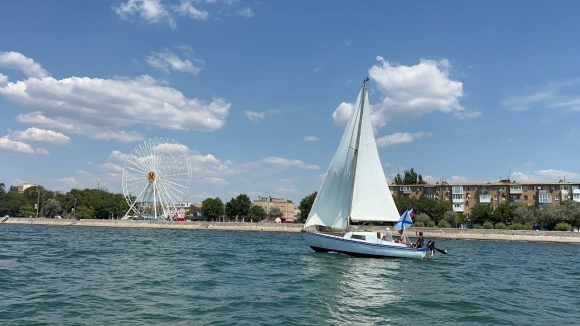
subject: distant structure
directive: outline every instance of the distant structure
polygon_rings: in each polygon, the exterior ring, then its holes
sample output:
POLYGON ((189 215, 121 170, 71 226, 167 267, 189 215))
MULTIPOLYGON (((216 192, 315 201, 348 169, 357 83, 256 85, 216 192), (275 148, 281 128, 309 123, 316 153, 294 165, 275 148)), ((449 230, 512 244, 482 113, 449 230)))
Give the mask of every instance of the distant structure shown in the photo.
POLYGON ((294 203, 290 200, 285 200, 281 198, 263 197, 259 197, 259 199, 253 201, 253 204, 260 206, 268 213, 272 207, 278 207, 283 214, 281 218, 281 223, 293 223, 295 220, 295 207, 294 203))
POLYGON ((495 209, 500 203, 507 202, 513 205, 524 205, 540 207, 546 205, 558 205, 562 202, 568 200, 580 202, 580 183, 565 182, 561 180, 557 182, 517 182, 506 178, 495 183, 490 182, 484 183, 467 183, 453 184, 445 182, 430 184, 404 185, 392 184, 389 187, 393 196, 403 196, 415 198, 425 197, 433 199, 442 199, 452 203, 454 211, 469 216, 471 208, 477 204, 486 204, 495 209))
POLYGON ((18 192, 21 193, 22 193, 27 189, 31 187, 35 187, 39 186, 36 184, 26 183, 22 184, 24 185, 18 186, 18 192))

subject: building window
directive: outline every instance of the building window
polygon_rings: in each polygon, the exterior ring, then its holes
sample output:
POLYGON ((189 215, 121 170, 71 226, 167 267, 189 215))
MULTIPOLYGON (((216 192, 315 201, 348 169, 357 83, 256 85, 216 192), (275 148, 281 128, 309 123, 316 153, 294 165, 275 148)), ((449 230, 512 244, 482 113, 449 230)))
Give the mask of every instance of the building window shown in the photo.
POLYGON ((533 195, 533 199, 534 201, 538 198, 537 197, 536 195, 533 195))
POLYGON ((528 200, 528 195, 524 195, 524 200, 528 200))
POLYGON ((478 188, 476 185, 473 190, 476 191, 478 190, 478 188))
POLYGON ((482 189, 480 190, 484 191, 488 191, 488 187, 486 186, 482 186, 482 189))
POLYGON ((454 194, 453 197, 454 200, 461 200, 463 197, 463 195, 458 194, 454 194))
POLYGON ((565 190, 568 190, 568 186, 563 186, 564 191, 565 190))
POLYGON ((468 185, 466 188, 466 191, 470 191, 470 187, 468 185))
POLYGON ((401 187, 402 191, 405 192, 409 192, 410 191, 410 187, 401 187))
POLYGON ((498 196, 496 195, 497 196, 493 196, 493 200, 497 200, 496 201, 498 200, 498 196))
POLYGON ((560 195, 556 195, 555 198, 556 201, 559 201, 560 199, 560 195))
POLYGON ((516 186, 510 186, 510 190, 513 191, 515 191, 522 190, 522 186, 518 185, 514 185, 516 186))
POLYGON ((528 186, 523 186, 523 191, 528 191, 528 186))
POLYGON ((556 189, 554 190, 560 190, 560 186, 558 185, 557 184, 554 188, 556 189))
POLYGON ((476 200, 478 199, 478 196, 476 195, 474 195, 473 199, 476 200))
POLYGON ((469 209, 469 203, 466 203, 465 206, 466 209, 469 209))
POLYGON ((495 191, 497 191, 499 188, 496 186, 494 186, 493 189, 495 191))
POLYGON ((543 204, 552 203, 552 195, 549 193, 542 193, 540 194, 539 195, 539 203, 545 203, 543 204))

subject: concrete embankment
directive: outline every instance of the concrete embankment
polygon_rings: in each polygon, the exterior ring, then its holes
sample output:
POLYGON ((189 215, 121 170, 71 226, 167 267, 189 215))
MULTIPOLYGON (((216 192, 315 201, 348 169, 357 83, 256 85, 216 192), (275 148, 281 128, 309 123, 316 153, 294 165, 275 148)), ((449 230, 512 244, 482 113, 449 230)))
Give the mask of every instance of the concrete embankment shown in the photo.
MULTIPOLYGON (((300 232, 303 226, 302 224, 250 223, 218 222, 171 222, 104 220, 84 219, 79 221, 68 219, 14 218, 2 218, 1 224, 42 225, 69 226, 111 227, 146 228, 169 229, 205 230, 261 232, 279 232, 296 233, 300 232)), ((484 229, 456 229, 422 228, 427 238, 433 238, 463 240, 517 241, 534 242, 580 243, 580 232, 544 231, 510 230, 484 229)), ((368 226, 360 226, 358 230, 383 231, 384 227, 368 226)), ((406 231, 409 237, 413 238, 418 228, 411 228, 406 231)))

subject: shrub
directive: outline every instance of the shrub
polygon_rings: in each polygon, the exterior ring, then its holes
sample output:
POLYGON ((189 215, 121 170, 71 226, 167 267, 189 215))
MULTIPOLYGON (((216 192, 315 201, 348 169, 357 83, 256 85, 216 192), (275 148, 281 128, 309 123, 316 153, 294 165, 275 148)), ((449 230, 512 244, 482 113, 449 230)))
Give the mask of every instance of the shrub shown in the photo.
POLYGON ((556 224, 555 229, 557 231, 571 231, 571 226, 570 224, 561 222, 561 223, 556 224))
POLYGON ((475 224, 474 227, 474 229, 482 229, 482 225, 478 224, 475 224))
POLYGON ((439 220, 438 227, 443 228, 450 228, 450 224, 445 220, 441 220, 440 222, 439 220))
POLYGON ((430 219, 429 215, 428 215, 424 213, 418 213, 415 217, 415 224, 420 222, 424 224, 423 225, 427 224, 431 219, 430 219))
POLYGON ((494 227, 496 229, 507 229, 507 227, 504 223, 500 222, 498 223, 496 223, 494 227))
POLYGON ((427 227, 435 227, 436 225, 434 221, 430 221, 427 223, 427 227))
POLYGON ((415 222, 413 226, 416 227, 423 227, 426 225, 422 222, 415 222))
POLYGON ((493 224, 491 222, 487 221, 483 223, 482 228, 485 229, 493 229, 493 224))
POLYGON ((508 229, 513 230, 524 230, 529 229, 526 226, 520 223, 515 223, 508 226, 508 229))

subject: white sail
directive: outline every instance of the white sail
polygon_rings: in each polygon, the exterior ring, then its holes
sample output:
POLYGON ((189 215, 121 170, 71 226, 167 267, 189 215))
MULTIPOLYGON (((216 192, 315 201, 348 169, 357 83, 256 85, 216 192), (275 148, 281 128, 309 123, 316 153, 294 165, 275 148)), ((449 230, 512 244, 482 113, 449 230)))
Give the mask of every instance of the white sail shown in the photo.
POLYGON ((396 206, 386 180, 378 152, 372 127, 370 107, 367 94, 364 95, 363 114, 358 156, 357 160, 354 184, 354 192, 351 210, 351 221, 369 221, 394 222, 398 221, 400 217, 396 206))
POLYGON ((361 105, 360 104, 362 94, 361 90, 336 152, 330 164, 312 207, 307 220, 305 226, 318 225, 328 226, 336 228, 346 228, 351 204, 354 173, 354 156, 355 152, 361 105))
POLYGON ((388 187, 377 150, 371 122, 371 117, 366 87, 362 87, 336 152, 330 164, 307 219, 305 226, 320 225, 345 229, 349 218, 353 221, 397 221, 399 217, 398 211, 388 187), (361 121, 361 113, 362 109, 362 124, 360 128, 360 136, 357 145, 357 138, 361 121), (364 103, 360 104, 364 97, 364 103))

